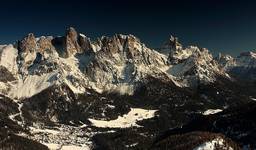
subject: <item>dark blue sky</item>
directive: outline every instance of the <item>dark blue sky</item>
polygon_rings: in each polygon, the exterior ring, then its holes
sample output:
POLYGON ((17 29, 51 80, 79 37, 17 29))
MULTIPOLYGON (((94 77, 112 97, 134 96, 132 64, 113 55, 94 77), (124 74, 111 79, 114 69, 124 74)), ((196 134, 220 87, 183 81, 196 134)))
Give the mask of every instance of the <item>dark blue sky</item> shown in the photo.
POLYGON ((47 35, 63 35, 67 26, 73 26, 80 32, 85 34, 93 39, 102 35, 106 35, 110 36, 116 33, 133 34, 139 38, 150 47, 160 47, 164 41, 168 39, 171 34, 179 37, 180 41, 186 45, 192 44, 208 48, 214 53, 220 52, 229 53, 236 55, 242 51, 248 51, 256 48, 256 2, 243 0, 244 1, 237 2, 230 0, 171 0, 167 1, 159 0, 152 1, 146 0, 137 1, 133 0, 121 0, 117 1, 111 0, 98 0, 91 1, 83 0, 39 0, 35 1, 29 0, 19 0, 15 1, 11 0, 4 1, 6 2, 1 1, 0 17, 1 21, 0 28, 0 44, 11 43, 30 32, 36 33, 36 36, 47 35))

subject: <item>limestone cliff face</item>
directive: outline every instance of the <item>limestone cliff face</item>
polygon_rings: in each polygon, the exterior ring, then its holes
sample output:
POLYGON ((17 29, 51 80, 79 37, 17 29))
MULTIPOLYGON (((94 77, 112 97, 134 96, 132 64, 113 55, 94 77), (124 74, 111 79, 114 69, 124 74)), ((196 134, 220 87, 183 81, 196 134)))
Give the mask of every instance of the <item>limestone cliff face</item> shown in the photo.
POLYGON ((42 36, 42 38, 41 36, 37 42, 38 47, 37 51, 41 53, 44 53, 46 51, 52 51, 54 49, 54 45, 53 47, 51 40, 52 42, 53 37, 48 37, 42 36))
POLYGON ((23 64, 29 64, 27 65, 31 64, 36 57, 37 46, 36 39, 33 33, 30 33, 20 41, 18 43, 18 50, 20 55, 19 56, 19 62, 23 64))
POLYGON ((80 46, 81 47, 79 51, 77 52, 79 53, 88 52, 92 51, 92 47, 91 40, 89 38, 82 34, 79 34, 78 39, 78 43, 80 46))
POLYGON ((71 27, 67 29, 65 37, 65 43, 64 47, 65 53, 65 57, 69 57, 74 55, 79 52, 81 52, 81 48, 78 42, 78 35, 76 31, 73 27, 71 27))
POLYGON ((18 49, 19 49, 21 53, 31 53, 35 52, 37 48, 36 39, 33 33, 29 33, 29 34, 20 41, 19 40, 18 49))

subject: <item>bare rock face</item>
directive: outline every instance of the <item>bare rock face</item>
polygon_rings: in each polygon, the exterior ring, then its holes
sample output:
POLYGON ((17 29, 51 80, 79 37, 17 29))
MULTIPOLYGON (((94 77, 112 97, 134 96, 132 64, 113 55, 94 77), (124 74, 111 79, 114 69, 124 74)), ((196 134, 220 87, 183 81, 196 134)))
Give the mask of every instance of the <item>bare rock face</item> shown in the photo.
POLYGON ((142 49, 142 46, 139 40, 139 38, 138 40, 135 36, 131 36, 131 35, 127 37, 127 42, 128 58, 132 59, 140 55, 140 51, 138 50, 142 49))
POLYGON ((190 49, 188 49, 184 50, 182 46, 178 41, 178 38, 171 36, 171 38, 170 38, 168 43, 167 46, 170 51, 169 55, 169 59, 171 63, 172 64, 176 64, 181 62, 182 60, 187 58, 187 55, 191 55, 191 53, 192 53, 190 49), (180 57, 177 56, 182 56, 180 57))
POLYGON ((88 52, 88 51, 92 50, 92 47, 91 42, 89 38, 82 34, 79 34, 78 38, 78 42, 81 48, 80 48, 78 53, 88 52))
POLYGON ((121 52, 123 49, 123 44, 122 46, 117 35, 116 35, 112 37, 106 37, 104 36, 102 37, 100 42, 102 46, 102 50, 106 52, 107 53, 113 54, 121 52))
MULTIPOLYGON (((158 51, 161 53, 167 55, 165 56, 169 56, 169 55, 171 56, 175 54, 173 53, 177 53, 175 52, 182 50, 182 44, 180 44, 178 38, 171 35, 171 36, 163 45, 158 51)), ((171 57, 169 58, 172 59, 171 57)))
POLYGON ((18 42, 18 49, 20 54, 19 57, 19 62, 22 64, 28 64, 28 65, 32 63, 36 57, 37 46, 36 39, 33 33, 29 33, 25 38, 18 42))
POLYGON ((0 74, 5 76, 0 76, 0 82, 4 82, 13 81, 16 79, 12 73, 13 72, 8 71, 5 67, 0 66, 0 74))
POLYGON ((168 42, 166 42, 165 46, 164 44, 164 48, 167 50, 169 50, 168 59, 170 64, 172 65, 176 65, 181 63, 185 61, 189 58, 193 56, 193 57, 197 57, 197 58, 202 56, 203 57, 207 57, 207 59, 213 59, 210 57, 212 57, 209 53, 207 49, 203 48, 200 48, 196 46, 192 46, 184 47, 178 42, 178 38, 171 36, 171 37, 168 42))
POLYGON ((36 40, 36 39, 33 33, 29 33, 23 40, 19 41, 18 48, 19 51, 23 53, 31 53, 35 52, 37 47, 36 40))
POLYGON ((53 48, 54 50, 54 48, 51 42, 52 38, 51 37, 47 37, 43 36, 42 37, 41 36, 37 42, 38 48, 38 52, 42 53, 43 55, 44 51, 51 51, 53 48))
POLYGON ((65 57, 69 57, 81 51, 81 48, 78 42, 78 35, 76 31, 73 27, 71 27, 67 29, 66 33, 65 44, 65 48, 64 48, 66 55, 65 53, 65 57))
POLYGON ((177 37, 171 36, 167 44, 168 44, 170 49, 172 49, 177 50, 182 48, 182 46, 179 42, 177 37))

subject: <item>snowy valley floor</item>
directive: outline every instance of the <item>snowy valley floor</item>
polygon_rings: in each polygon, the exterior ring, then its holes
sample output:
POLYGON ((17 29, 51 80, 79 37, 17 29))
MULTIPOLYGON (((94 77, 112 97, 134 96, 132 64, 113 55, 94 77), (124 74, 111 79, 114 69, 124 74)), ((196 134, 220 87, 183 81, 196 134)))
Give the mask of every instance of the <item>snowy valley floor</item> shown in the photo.
POLYGON ((53 127, 41 127, 34 125, 34 127, 30 127, 28 128, 31 134, 32 135, 23 134, 19 134, 19 135, 39 142, 47 146, 51 150, 88 150, 93 148, 93 144, 91 139, 94 135, 98 134, 115 132, 115 129, 124 128, 130 128, 134 127, 138 128, 143 127, 136 124, 136 122, 151 118, 155 116, 156 110, 148 110, 137 108, 131 108, 131 111, 121 116, 114 120, 101 120, 87 119, 93 124, 89 125, 83 124, 81 126, 77 127, 69 125, 60 125, 53 127), (98 128, 108 128, 110 129, 102 132, 94 131, 90 128, 94 126, 98 128))

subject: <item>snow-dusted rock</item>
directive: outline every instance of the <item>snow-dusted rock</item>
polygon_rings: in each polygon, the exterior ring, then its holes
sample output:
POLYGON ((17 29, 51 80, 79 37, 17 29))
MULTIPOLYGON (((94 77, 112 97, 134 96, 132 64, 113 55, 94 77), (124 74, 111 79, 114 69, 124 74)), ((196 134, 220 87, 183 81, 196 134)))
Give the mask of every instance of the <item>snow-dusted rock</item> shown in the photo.
POLYGON ((87 52, 91 50, 92 50, 92 46, 91 42, 89 38, 82 34, 79 34, 78 38, 78 42, 81 48, 80 54, 82 52, 87 52))
POLYGON ((218 149, 229 150, 233 150, 233 148, 226 144, 223 144, 226 142, 221 138, 217 138, 211 141, 207 142, 206 142, 195 148, 192 150, 213 150, 218 149))
POLYGON ((18 55, 18 50, 13 47, 13 45, 7 45, 0 48, 0 66, 5 68, 11 73, 14 75, 17 75, 18 71, 18 68, 16 59, 18 55))
POLYGON ((222 68, 228 73, 235 76, 236 77, 238 77, 243 80, 255 80, 256 78, 256 53, 252 51, 250 52, 244 52, 242 53, 238 56, 234 58, 228 55, 219 55, 219 57, 217 57, 217 61, 220 63, 222 68))
POLYGON ((66 53, 65 57, 69 57, 77 53, 77 52, 81 52, 81 48, 79 44, 78 43, 78 35, 76 31, 73 27, 71 27, 67 29, 65 39, 65 45, 64 50, 65 48, 65 55, 66 53))
POLYGON ((33 33, 30 33, 20 41, 18 43, 19 57, 20 59, 18 60, 22 62, 21 63, 27 64, 30 65, 36 57, 36 53, 37 47, 36 39, 33 33))
POLYGON ((38 39, 37 44, 38 48, 37 51, 42 54, 44 58, 48 58, 51 53, 53 53, 54 49, 54 47, 51 42, 53 38, 54 37, 48 37, 42 36, 38 39))
POLYGON ((164 44, 160 50, 160 52, 168 56, 170 55, 170 58, 172 63, 176 63, 176 61, 177 61, 175 57, 172 56, 175 55, 176 52, 182 50, 182 46, 179 42, 177 37, 171 36, 169 40, 166 42, 164 44))
MULTIPOLYGON (((43 37, 36 38, 32 33, 27 36, 18 43, 18 50, 11 46, 5 46, 5 48, 1 48, 1 59, 9 59, 4 61, 0 61, 0 66, 6 68, 10 73, 16 77, 12 82, 8 82, 3 83, 0 92, 15 98, 23 98, 30 97, 56 84, 60 85, 65 84, 75 93, 83 94, 88 89, 92 89, 98 92, 116 92, 122 94, 133 94, 136 89, 142 85, 147 83, 147 78, 152 77, 158 79, 168 80, 179 86, 196 86, 202 83, 207 84, 215 81, 217 76, 228 76, 214 59, 207 49, 201 48, 194 46, 189 46, 185 48, 179 43, 177 38, 171 37, 168 42, 163 46, 170 53, 166 54, 162 54, 154 50, 149 48, 136 37, 132 35, 127 35, 117 34, 112 37, 103 36, 95 41, 92 41, 83 34, 78 34, 73 27, 67 29, 65 36, 59 37, 43 37), (15 90, 22 91, 15 94, 15 90), (25 86, 28 89, 20 89, 25 86)), ((5 74, 9 74, 5 71, 1 71, 5 74)))
POLYGON ((93 82, 98 89, 102 90, 119 91, 127 93, 132 93, 136 87, 136 83, 141 82, 146 75, 156 76, 164 72, 160 69, 167 66, 167 57, 155 51, 148 48, 143 44, 135 37, 131 35, 116 35, 110 38, 108 37, 102 37, 100 42, 101 44, 101 50, 95 53, 91 59, 90 63, 84 65, 85 69, 85 73, 89 78, 89 80, 93 82))
POLYGON ((199 48, 194 46, 190 46, 182 50, 180 50, 172 56, 172 55, 169 57, 174 57, 176 61, 177 60, 175 64, 169 69, 169 73, 178 78, 180 78, 183 80, 184 84, 187 84, 187 86, 197 86, 198 84, 205 83, 211 83, 215 81, 217 76, 227 76, 224 71, 221 70, 218 64, 214 59, 207 49, 203 48, 199 48))
MULTIPOLYGON (((166 56, 148 48, 137 38, 131 35, 116 35, 112 37, 102 37, 92 44, 88 38, 81 34, 78 35, 74 28, 69 28, 65 37, 41 37, 36 39, 33 34, 30 34, 20 42, 18 47, 20 52, 19 55, 14 47, 8 52, 13 53, 10 60, 3 52, 4 59, 9 59, 8 61, 4 61, 4 63, 11 62, 8 64, 3 64, 4 66, 9 65, 7 67, 12 74, 17 74, 17 80, 5 86, 10 90, 4 93, 14 98, 23 98, 30 97, 55 84, 65 84, 71 88, 74 93, 84 93, 86 89, 93 89, 99 92, 109 91, 124 94, 132 94, 138 85, 148 76, 158 77, 162 74, 166 74, 164 68, 168 67, 166 56), (83 53, 91 49, 91 53, 83 53), (66 57, 62 57, 63 53, 68 55, 66 57), (18 58, 18 62, 16 62, 16 58, 18 58), (21 92, 15 92, 16 90, 21 92)), ((1 51, 6 52, 5 48, 1 51)))

